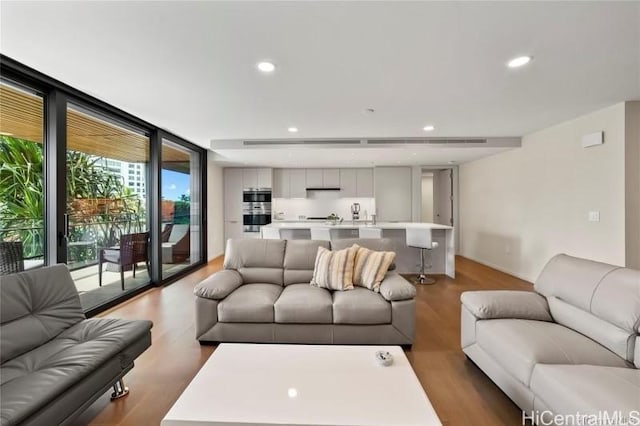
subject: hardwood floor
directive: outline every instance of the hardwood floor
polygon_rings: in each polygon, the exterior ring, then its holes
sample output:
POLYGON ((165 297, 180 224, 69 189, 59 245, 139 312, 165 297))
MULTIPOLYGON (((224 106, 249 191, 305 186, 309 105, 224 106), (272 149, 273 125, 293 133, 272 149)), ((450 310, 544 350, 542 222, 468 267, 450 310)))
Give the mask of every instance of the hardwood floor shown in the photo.
MULTIPOLYGON (((531 284, 459 256, 456 260, 456 280, 441 276, 435 285, 418 287, 416 302, 416 337, 413 348, 406 354, 444 425, 521 425, 520 410, 472 363, 466 359, 460 349, 460 311, 459 298, 462 291, 484 289, 507 289, 532 290, 531 284)), ((220 257, 187 277, 164 288, 152 289, 100 316, 133 319, 150 319, 155 323, 152 332, 153 345, 136 361, 135 368, 124 378, 131 391, 129 397, 110 403, 107 393, 82 415, 76 424, 107 425, 157 425, 202 365, 214 350, 215 346, 202 346, 195 340, 193 287, 205 277, 221 268, 222 262, 220 257)))

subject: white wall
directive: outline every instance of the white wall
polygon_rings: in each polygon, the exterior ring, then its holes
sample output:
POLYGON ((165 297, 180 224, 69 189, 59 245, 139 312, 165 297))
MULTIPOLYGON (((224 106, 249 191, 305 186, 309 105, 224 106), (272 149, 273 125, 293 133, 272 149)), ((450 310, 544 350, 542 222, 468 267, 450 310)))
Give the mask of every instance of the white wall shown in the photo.
POLYGON ((434 216, 433 203, 434 199, 433 194, 433 174, 423 175, 421 179, 421 201, 422 205, 421 212, 421 222, 432 223, 433 221, 433 214, 434 216))
POLYGON ((207 178, 207 247, 208 261, 223 254, 224 246, 224 228, 223 205, 223 193, 224 189, 223 182, 223 169, 213 162, 213 152, 208 151, 207 178))
POLYGON ((625 265, 625 104, 621 103, 607 108, 525 136, 521 148, 462 165, 459 177, 461 249, 462 255, 533 282, 546 262, 556 253, 564 253, 619 265, 625 265), (605 131, 605 145, 583 149, 580 144, 580 136, 596 131, 605 131), (587 221, 589 211, 600 211, 600 222, 587 221))

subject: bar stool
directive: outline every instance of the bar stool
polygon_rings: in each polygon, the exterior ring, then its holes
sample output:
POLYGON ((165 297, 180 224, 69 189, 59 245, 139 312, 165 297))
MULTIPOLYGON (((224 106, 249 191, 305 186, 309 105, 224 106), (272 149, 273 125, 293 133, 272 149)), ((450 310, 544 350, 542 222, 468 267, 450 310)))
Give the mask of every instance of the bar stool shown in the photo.
POLYGON ((406 227, 406 246, 411 247, 420 248, 421 267, 418 279, 414 282, 417 284, 433 284, 437 281, 425 275, 425 250, 428 255, 426 269, 432 269, 431 259, 432 261, 432 250, 439 246, 437 242, 433 241, 432 236, 432 231, 430 228, 422 227, 406 227))
POLYGON ((359 230, 359 238, 364 239, 381 239, 382 237, 382 229, 380 228, 366 227, 360 227, 359 230))

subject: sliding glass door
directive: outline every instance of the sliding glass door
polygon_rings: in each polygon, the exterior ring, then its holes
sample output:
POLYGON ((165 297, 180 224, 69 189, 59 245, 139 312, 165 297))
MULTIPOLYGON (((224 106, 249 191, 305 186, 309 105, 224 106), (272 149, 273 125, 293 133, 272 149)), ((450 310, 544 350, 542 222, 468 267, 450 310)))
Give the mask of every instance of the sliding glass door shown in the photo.
POLYGON ((205 150, 147 122, 3 56, 0 62, 0 246, 0 276, 56 263, 66 263, 77 288, 83 308, 90 316, 153 285, 160 285, 184 274, 203 262, 206 256, 203 241, 205 150))
POLYGON ((109 116, 72 103, 67 106, 66 195, 65 227, 66 239, 66 262, 70 269, 85 308, 90 308, 150 282, 151 263, 148 226, 147 189, 150 140, 147 134, 109 116))
POLYGON ((45 253, 44 188, 44 101, 41 94, 3 79, 0 83, 0 275, 26 269, 43 266, 45 253))
POLYGON ((167 139, 163 139, 161 156, 162 160, 161 176, 162 188, 161 208, 162 238, 162 277, 166 278, 191 265, 201 262, 202 258, 201 247, 201 175, 200 152, 194 150, 167 139))

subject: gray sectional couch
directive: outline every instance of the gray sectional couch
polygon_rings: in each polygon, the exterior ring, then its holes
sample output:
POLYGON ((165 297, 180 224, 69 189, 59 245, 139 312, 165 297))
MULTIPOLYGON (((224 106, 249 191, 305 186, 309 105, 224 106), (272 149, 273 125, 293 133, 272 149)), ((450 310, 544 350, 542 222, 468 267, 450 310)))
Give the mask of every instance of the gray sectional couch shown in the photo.
MULTIPOLYGON (((609 416, 619 416, 640 421, 640 280, 640 271, 632 270, 559 254, 548 262, 535 284, 535 292, 503 291, 466 292, 462 294, 462 347, 465 354, 478 366, 529 416, 533 411, 544 425, 556 415, 565 416, 570 415, 597 416, 607 412, 609 416)), ((569 418, 568 424, 597 424, 569 418)), ((610 424, 639 424, 618 422, 610 424)))
MULTIPOLYGON (((272 240, 230 239, 227 244, 223 270, 214 274, 196 286, 196 336, 200 342, 265 342, 320 344, 387 344, 412 345, 415 325, 414 310, 415 287, 393 271, 388 272, 378 293, 357 286, 354 290, 333 292, 310 285, 318 246, 330 248, 330 242, 307 240, 272 240)), ((386 239, 347 239, 334 242, 333 249, 349 247, 355 242, 365 247, 376 250, 390 250, 391 242, 386 239)))
POLYGON ((134 360, 150 346, 152 322, 148 321, 131 321, 116 319, 85 319, 74 283, 65 265, 57 265, 31 271, 0 277, 0 422, 3 426, 20 425, 51 425, 68 424, 94 401, 123 377, 133 366, 134 360))

